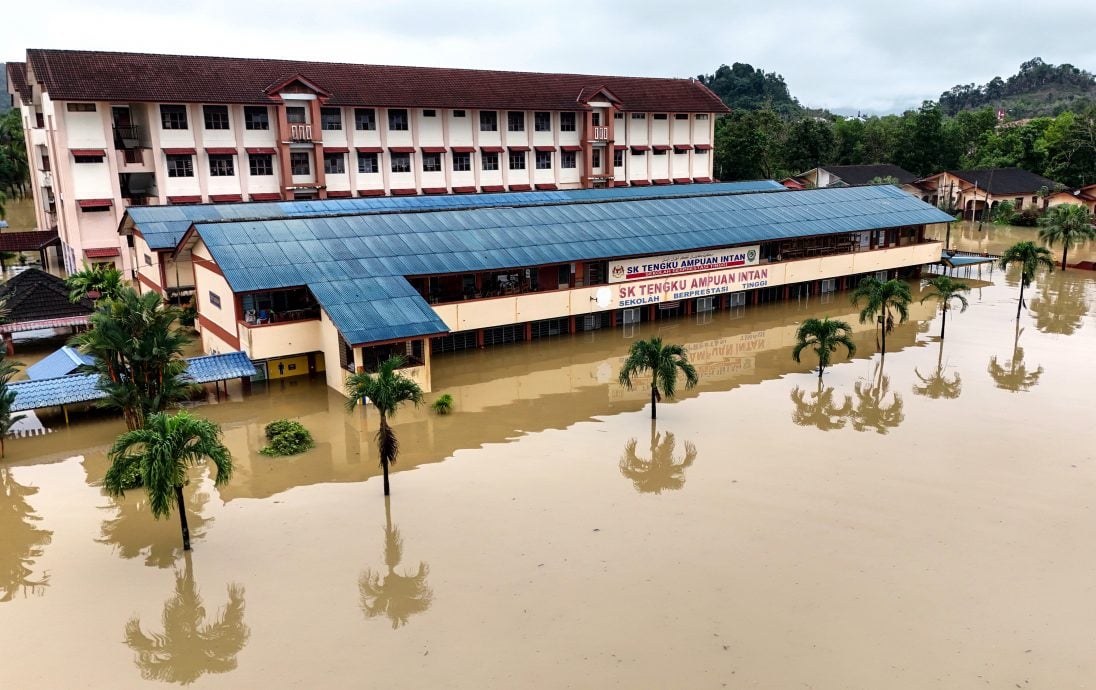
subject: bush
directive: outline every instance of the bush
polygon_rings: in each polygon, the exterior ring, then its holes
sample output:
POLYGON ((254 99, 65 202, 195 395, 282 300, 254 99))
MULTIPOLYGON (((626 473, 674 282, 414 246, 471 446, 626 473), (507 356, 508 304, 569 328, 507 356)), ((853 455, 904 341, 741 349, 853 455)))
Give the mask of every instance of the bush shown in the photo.
POLYGON ((314 447, 315 443, 309 431, 301 423, 291 420, 282 419, 271 422, 265 427, 264 432, 269 443, 259 451, 262 455, 271 456, 283 456, 299 454, 314 447))
POLYGON ((440 415, 447 415, 453 410, 453 399, 451 395, 446 393, 438 397, 431 406, 434 412, 440 415))
POLYGON ((994 209, 992 215, 992 223, 999 225, 1014 225, 1018 215, 1015 209, 1013 202, 1005 201, 997 205, 994 209))
POLYGON ((1039 210, 1032 208, 1025 208, 1019 212, 1013 220, 1012 224, 1017 226, 1032 227, 1038 225, 1038 221, 1042 214, 1039 210))

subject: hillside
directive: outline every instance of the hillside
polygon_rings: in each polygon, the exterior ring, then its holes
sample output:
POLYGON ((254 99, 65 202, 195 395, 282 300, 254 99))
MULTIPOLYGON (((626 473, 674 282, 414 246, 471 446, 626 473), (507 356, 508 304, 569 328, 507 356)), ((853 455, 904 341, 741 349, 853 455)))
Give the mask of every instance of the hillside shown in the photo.
POLYGON ((1087 104, 1096 102, 1096 77, 1091 73, 1069 64, 1051 65, 1037 57, 1022 64, 1019 72, 1005 79, 997 77, 982 85, 957 85, 940 95, 939 104, 945 114, 954 115, 962 111, 990 107, 1007 111, 1009 120, 1043 116, 1054 116, 1068 110, 1079 111, 1087 104))
POLYGON ((726 105, 734 110, 758 110, 767 108, 785 116, 797 116, 803 114, 803 109, 795 98, 791 96, 787 85, 781 75, 772 72, 766 73, 747 64, 735 62, 732 66, 722 65, 712 74, 698 75, 697 79, 721 98, 726 105))

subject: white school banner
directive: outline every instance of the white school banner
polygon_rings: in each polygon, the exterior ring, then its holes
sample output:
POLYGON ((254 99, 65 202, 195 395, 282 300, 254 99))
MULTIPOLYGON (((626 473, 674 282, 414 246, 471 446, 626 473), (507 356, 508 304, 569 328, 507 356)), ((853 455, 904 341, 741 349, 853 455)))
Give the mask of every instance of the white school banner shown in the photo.
POLYGON ((609 283, 625 282, 678 275, 687 273, 738 268, 757 265, 759 258, 759 245, 742 247, 726 248, 687 253, 655 256, 615 261, 609 263, 609 283))
POLYGON ((615 285, 613 289, 617 308, 622 308, 710 296, 767 287, 784 283, 784 265, 717 271, 702 274, 615 285))

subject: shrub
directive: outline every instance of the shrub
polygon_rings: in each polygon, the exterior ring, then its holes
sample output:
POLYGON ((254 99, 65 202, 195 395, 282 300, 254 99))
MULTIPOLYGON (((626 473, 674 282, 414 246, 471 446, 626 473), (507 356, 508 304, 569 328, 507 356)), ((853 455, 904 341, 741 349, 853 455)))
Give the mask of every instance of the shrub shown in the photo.
POLYGON ((1038 220, 1042 214, 1039 210, 1032 208, 1025 208, 1019 212, 1013 220, 1012 224, 1017 226, 1032 227, 1038 225, 1038 220))
POLYGON ((449 414, 453 408, 453 399, 451 395, 446 393, 438 397, 433 403, 431 407, 436 414, 443 415, 449 414))
POLYGON ((273 421, 265 427, 264 432, 269 443, 259 451, 262 455, 271 456, 283 456, 299 454, 314 447, 315 443, 309 431, 301 423, 291 420, 282 419, 273 421))
POLYGON ((994 209, 992 215, 992 223, 999 225, 1014 225, 1018 215, 1016 211, 1013 202, 1005 201, 997 205, 994 209))

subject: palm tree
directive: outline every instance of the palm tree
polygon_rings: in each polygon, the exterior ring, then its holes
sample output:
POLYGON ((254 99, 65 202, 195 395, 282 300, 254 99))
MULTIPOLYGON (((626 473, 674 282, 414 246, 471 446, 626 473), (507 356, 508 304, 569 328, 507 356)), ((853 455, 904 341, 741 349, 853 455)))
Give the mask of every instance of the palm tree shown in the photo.
POLYGON ((684 347, 674 344, 663 345, 661 337, 655 337, 650 339, 633 342, 618 377, 619 384, 631 391, 634 377, 646 371, 652 372, 651 389, 651 419, 656 419, 656 403, 663 395, 672 399, 675 395, 678 370, 685 375, 687 389, 694 387, 699 379, 695 368, 688 360, 687 353, 684 347))
POLYGON ((824 389, 820 378, 817 390, 810 394, 813 401, 809 402, 804 391, 797 386, 791 393, 791 398, 796 407, 792 417, 793 423, 800 426, 813 426, 824 431, 840 429, 845 427, 847 419, 852 411, 852 404, 850 396, 845 395, 843 404, 839 407, 834 403, 834 388, 830 387, 824 389))
POLYGON ((968 301, 962 293, 970 291, 970 286, 945 275, 939 275, 928 281, 928 285, 934 290, 924 295, 920 301, 922 304, 929 299, 934 299, 938 300, 942 314, 941 331, 940 336, 941 340, 945 338, 946 319, 952 299, 960 304, 960 313, 965 312, 968 307, 968 301))
POLYGON ((861 301, 866 302, 859 314, 859 323, 865 323, 871 319, 882 325, 881 356, 886 357, 886 334, 893 330, 894 322, 892 310, 899 316, 899 323, 905 322, 909 317, 908 307, 912 299, 908 283, 893 279, 884 282, 870 276, 862 279, 853 292, 851 298, 852 303, 858 307, 861 301))
POLYGON ((206 622, 206 610, 194 581, 191 555, 185 553, 185 571, 176 573, 175 595, 165 602, 162 617, 163 633, 144 634, 138 617, 131 618, 125 625, 125 642, 136 654, 136 663, 144 679, 185 685, 192 683, 205 674, 230 672, 237 668, 236 657, 247 643, 251 631, 244 622, 245 604, 243 587, 233 584, 227 586, 228 601, 212 622, 206 622))
POLYGON ((104 476, 103 485, 109 495, 121 498, 127 490, 143 487, 147 493, 152 514, 157 519, 169 517, 171 510, 171 502, 174 497, 180 519, 184 551, 191 550, 190 537, 186 516, 183 487, 188 481, 187 472, 190 467, 203 464, 207 458, 212 461, 217 470, 214 486, 221 486, 230 479, 233 469, 232 459, 229 451, 222 441, 220 428, 214 423, 184 411, 172 416, 165 413, 155 413, 148 417, 146 426, 123 434, 116 440, 108 454, 111 464, 104 476))
POLYGON ((90 295, 94 295, 94 299, 119 299, 125 286, 122 271, 112 265, 92 266, 84 262, 81 270, 68 276, 65 280, 66 286, 70 289, 69 298, 74 304, 90 295))
POLYGON ((942 362, 943 343, 942 339, 939 345, 937 365, 935 371, 927 376, 922 376, 915 366, 915 374, 921 382, 920 386, 914 385, 914 393, 934 399, 954 399, 959 397, 962 387, 960 374, 956 372, 950 380, 944 373, 945 368, 942 362))
POLYGON ((396 462, 399 449, 398 441, 388 422, 388 417, 393 416, 400 405, 411 401, 416 407, 423 403, 423 391, 417 383, 397 372, 406 362, 405 358, 399 355, 392 355, 379 364, 378 372, 374 375, 362 371, 348 377, 345 385, 349 398, 346 405, 348 412, 353 411, 359 401, 367 399, 375 405, 380 415, 380 425, 375 438, 377 443, 383 474, 383 487, 385 496, 390 496, 389 473, 389 466, 396 462))
POLYGON ((803 350, 812 346, 819 359, 818 378, 821 380, 825 368, 830 365, 832 353, 840 346, 844 347, 850 357, 857 351, 851 337, 852 328, 846 321, 826 318, 821 320, 814 318, 808 318, 798 328, 795 335, 797 341, 792 353, 793 359, 798 363, 803 350))
MULTIPOLYGON (((150 529, 147 523, 148 502, 145 496, 140 500, 110 499, 110 505, 101 506, 101 509, 114 511, 114 517, 103 520, 100 526, 100 535, 96 542, 110 545, 114 553, 124 559, 143 558, 145 566, 167 568, 175 564, 179 548, 165 538, 166 530, 150 529)), ((199 490, 185 493, 188 531, 192 540, 202 539, 215 518, 204 516, 204 510, 210 498, 210 493, 199 490)))
POLYGON ((1069 250, 1075 246, 1096 238, 1096 229, 1092 224, 1092 216, 1084 206, 1068 203, 1050 207, 1039 220, 1040 229, 1038 235, 1039 239, 1051 246, 1061 243, 1063 248, 1062 261, 1062 269, 1067 268, 1067 258, 1069 250))
POLYGON ((1021 271, 1021 282, 1016 319, 1020 318, 1021 310, 1024 305, 1024 291, 1032 282, 1040 269, 1053 270, 1054 263, 1048 249, 1038 246, 1030 241, 1022 241, 1007 248, 998 263, 1003 270, 1014 264, 1020 265, 1021 271))
POLYGON ((999 388, 1015 392, 1028 391, 1037 384, 1044 370, 1042 366, 1038 366, 1035 370, 1029 372, 1024 361, 1024 350, 1018 346, 1018 339, 1022 331, 1017 324, 1012 355, 1010 360, 1003 365, 999 364, 996 354, 991 357, 987 370, 989 374, 999 388))
POLYGON ((874 430, 880 434, 887 434, 890 428, 899 426, 904 419, 902 398, 897 392, 893 393, 893 398, 890 404, 884 404, 889 391, 890 381, 889 377, 883 374, 882 360, 876 365, 876 374, 869 385, 863 381, 857 381, 854 385, 854 392, 858 402, 851 415, 854 429, 858 431, 874 430))
POLYGON ((425 581, 430 567, 423 562, 419 563, 417 571, 413 574, 400 574, 394 571, 402 559, 403 542, 397 526, 393 526, 391 518, 390 497, 386 496, 385 557, 387 574, 368 569, 359 577, 359 588, 363 613, 369 619, 383 614, 390 620, 393 630, 406 624, 411 615, 426 611, 432 603, 433 593, 425 581))
POLYGON ((4 544, 0 551, 0 603, 12 600, 20 590, 41 593, 48 584, 49 578, 48 572, 35 577, 31 567, 43 554, 43 547, 51 542, 53 531, 39 529, 35 523, 41 520, 26 499, 39 491, 37 487, 22 485, 16 482, 11 468, 0 468, 0 532, 3 536, 4 544))
POLYGON ((165 304, 157 293, 151 291, 142 295, 126 286, 116 299, 100 300, 89 320, 91 329, 73 337, 69 343, 95 359, 89 370, 99 374, 98 388, 108 395, 99 405, 121 411, 130 430, 141 428, 149 415, 160 412, 185 399, 196 389, 183 378, 187 366, 181 354, 191 339, 176 325, 181 312, 176 308, 165 304))
POLYGON ((17 372, 17 367, 23 363, 9 360, 0 351, 0 457, 6 457, 5 438, 15 424, 27 416, 22 414, 13 414, 12 407, 17 394, 9 389, 8 385, 11 379, 17 372))
POLYGON ((651 421, 650 460, 642 459, 637 454, 637 440, 633 438, 629 440, 619 462, 619 468, 622 474, 633 482, 635 489, 641 493, 652 493, 659 494, 665 489, 675 490, 683 487, 685 480, 685 469, 692 465, 698 455, 695 446, 689 442, 684 443, 684 455, 679 462, 675 459, 676 441, 674 434, 670 432, 660 434, 656 432, 655 422, 651 421))

